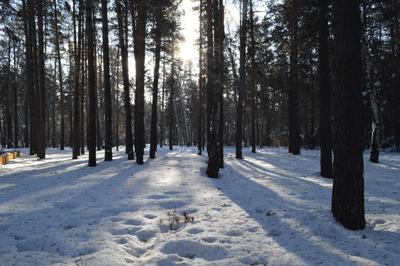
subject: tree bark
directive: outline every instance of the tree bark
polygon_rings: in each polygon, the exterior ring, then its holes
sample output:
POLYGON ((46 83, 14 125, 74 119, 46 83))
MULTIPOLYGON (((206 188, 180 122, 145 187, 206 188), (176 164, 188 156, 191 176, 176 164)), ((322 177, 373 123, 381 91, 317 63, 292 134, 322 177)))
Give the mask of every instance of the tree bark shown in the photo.
POLYGON ((253 0, 250 0, 250 38, 251 46, 249 50, 249 55, 251 59, 250 78, 250 85, 251 93, 250 91, 251 100, 250 98, 251 104, 251 142, 252 150, 251 148, 252 153, 256 153, 256 119, 257 105, 256 96, 255 77, 256 79, 255 70, 255 48, 254 25, 254 19, 253 4, 253 0))
POLYGON ((134 160, 133 143, 132 129, 131 112, 131 106, 129 82, 128 61, 128 50, 127 45, 125 42, 125 34, 129 34, 124 31, 123 15, 121 11, 121 5, 120 0, 116 0, 116 10, 118 21, 118 29, 119 43, 121 54, 122 71, 124 92, 125 117, 125 140, 126 152, 128 155, 128 160, 134 160))
POLYGON ((169 104, 169 112, 168 116, 169 126, 169 133, 168 137, 169 145, 169 150, 173 150, 174 139, 173 135, 174 123, 173 101, 174 103, 174 89, 175 69, 175 53, 174 49, 172 49, 171 68, 171 81, 170 85, 169 104))
MULTIPOLYGON (((207 14, 208 22, 214 21, 212 25, 214 34, 213 41, 212 67, 208 68, 208 71, 212 71, 212 73, 208 73, 209 93, 210 103, 207 103, 207 108, 209 112, 209 130, 210 130, 208 142, 208 164, 206 172, 208 177, 217 178, 219 173, 219 168, 223 167, 223 106, 223 85, 222 80, 223 72, 223 41, 224 37, 223 26, 223 8, 222 1, 217 0, 213 0, 213 5, 207 7, 207 14), (213 19, 209 19, 211 15, 213 19)), ((211 4, 210 0, 207 4, 211 4)))
POLYGON ((58 21, 58 17, 57 0, 53 0, 54 8, 55 31, 55 43, 57 55, 58 67, 59 88, 60 92, 60 115, 61 119, 60 124, 60 150, 64 150, 65 128, 65 122, 64 117, 65 119, 64 110, 64 96, 65 98, 63 87, 63 77, 61 61, 60 44, 60 35, 58 26, 59 22, 58 21))
POLYGON ((155 155, 157 147, 157 137, 158 139, 157 130, 157 121, 158 119, 157 114, 158 92, 159 76, 159 72, 161 56, 161 23, 160 18, 162 15, 161 10, 160 3, 158 3, 156 8, 155 29, 155 64, 154 68, 153 91, 152 103, 151 120, 150 143, 150 158, 155 158, 155 155))
POLYGON ((36 2, 37 6, 38 28, 37 34, 38 38, 38 62, 37 60, 38 68, 37 66, 38 74, 38 89, 39 113, 37 131, 37 154, 40 159, 44 159, 46 152, 46 131, 45 133, 46 125, 46 99, 45 76, 45 68, 44 45, 44 25, 43 4, 40 0, 36 2))
POLYGON ((135 109, 135 142, 136 160, 137 164, 141 165, 143 164, 144 148, 145 144, 144 135, 144 75, 145 68, 144 66, 145 58, 145 45, 146 11, 146 4, 144 0, 138 0, 137 13, 138 18, 137 22, 136 47, 135 51, 136 71, 136 80, 135 109))
POLYGON ((109 49, 109 45, 108 36, 109 32, 108 27, 108 15, 107 0, 102 0, 102 34, 103 46, 102 44, 103 52, 103 59, 104 81, 104 98, 105 120, 104 127, 105 151, 105 161, 112 161, 112 113, 111 90, 110 78, 109 49))
POLYGON ((80 76, 81 54, 81 50, 82 28, 82 18, 83 0, 79 0, 78 25, 78 40, 76 40, 76 25, 75 0, 73 0, 73 7, 74 41, 74 98, 73 135, 73 159, 77 159, 79 155, 80 151, 80 142, 84 140, 80 138, 80 110, 79 106, 80 100, 80 76))
POLYGON ((242 0, 242 14, 240 30, 240 58, 239 73, 238 94, 238 98, 236 120, 236 159, 243 159, 242 153, 243 133, 243 109, 244 93, 246 85, 246 48, 247 16, 247 10, 248 0, 242 0))
POLYGON ((96 166, 96 115, 97 111, 96 94, 96 80, 95 65, 94 48, 95 44, 94 40, 93 17, 93 0, 86 0, 86 24, 87 46, 88 70, 88 93, 89 103, 88 124, 87 128, 88 134, 88 145, 89 157, 88 166, 92 167, 96 166))
POLYGON ((319 120, 320 142, 320 175, 323 177, 332 178, 333 175, 332 170, 332 143, 331 110, 331 91, 329 79, 329 45, 328 47, 329 30, 327 18, 327 9, 328 5, 327 0, 321 0, 319 3, 319 55, 319 88, 320 104, 319 108, 320 114, 319 120))
POLYGON ((361 81, 361 37, 360 4, 360 0, 339 0, 334 3, 335 26, 334 31, 335 39, 334 43, 335 63, 334 110, 334 156, 333 173, 334 171, 332 202, 332 212, 337 221, 341 223, 345 228, 355 230, 361 229, 365 228, 364 205, 363 153, 363 127, 362 118, 361 81))
POLYGON ((300 155, 300 141, 301 143, 300 134, 299 111, 299 100, 298 102, 299 94, 298 67, 298 0, 291 0, 290 28, 290 72, 289 97, 289 152, 295 155, 300 155))
POLYGON ((202 149, 203 143, 202 145, 203 129, 203 115, 204 117, 203 111, 204 113, 203 104, 203 86, 204 82, 203 75, 203 29, 202 24, 203 26, 203 0, 200 0, 199 15, 199 36, 200 34, 199 41, 199 76, 198 85, 199 89, 198 92, 199 106, 197 132, 197 139, 198 155, 202 155, 202 149))

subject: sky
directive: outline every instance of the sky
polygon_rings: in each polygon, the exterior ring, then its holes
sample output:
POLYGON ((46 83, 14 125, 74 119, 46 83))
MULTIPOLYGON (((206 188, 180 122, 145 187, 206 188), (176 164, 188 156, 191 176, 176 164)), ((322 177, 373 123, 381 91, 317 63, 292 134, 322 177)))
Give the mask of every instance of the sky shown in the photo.
POLYGON ((198 12, 193 11, 193 8, 198 4, 190 0, 183 0, 181 4, 181 8, 184 12, 181 18, 181 24, 182 30, 181 32, 185 39, 178 44, 179 50, 178 55, 183 61, 187 61, 191 60, 195 64, 198 60, 198 50, 196 46, 196 40, 199 36, 199 16, 198 12))
MULTIPOLYGON (((181 19, 182 34, 186 40, 180 42, 179 46, 180 50, 178 55, 182 60, 186 61, 190 60, 196 65, 198 61, 198 49, 196 46, 196 41, 199 37, 199 15, 197 11, 193 11, 193 7, 198 6, 198 1, 187 0, 183 0, 181 4, 181 9, 185 12, 181 19)), ((225 9, 225 30, 227 30, 227 25, 228 23, 231 30, 237 28, 239 23, 239 9, 237 4, 233 4, 231 0, 227 0, 229 1, 224 1, 225 9)))
MULTIPOLYGON (((192 62, 194 67, 198 68, 198 54, 199 56, 198 48, 196 45, 196 41, 199 37, 199 16, 198 11, 193 11, 193 8, 198 5, 198 1, 187 0, 183 0, 179 8, 184 11, 181 17, 181 33, 185 39, 179 42, 178 47, 179 50, 177 55, 181 59, 186 63, 190 61, 192 62)), ((225 29, 227 32, 228 28, 232 31, 239 26, 239 9, 237 4, 233 4, 231 0, 225 0, 225 29)), ((135 77, 135 63, 133 55, 129 59, 129 74, 130 78, 135 77)), ((146 60, 150 60, 152 58, 148 55, 146 60)), ((151 61, 147 65, 151 65, 151 61)), ((152 66, 148 70, 152 70, 152 66)))

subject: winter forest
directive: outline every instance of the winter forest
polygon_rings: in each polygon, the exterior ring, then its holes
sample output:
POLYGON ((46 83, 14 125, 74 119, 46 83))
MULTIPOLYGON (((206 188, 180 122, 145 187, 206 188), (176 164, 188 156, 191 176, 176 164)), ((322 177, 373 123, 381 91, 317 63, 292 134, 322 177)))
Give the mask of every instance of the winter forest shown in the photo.
POLYGON ((29 0, 1 0, 0 5, 0 265, 339 265, 398 265, 400 250, 400 0, 29 0))

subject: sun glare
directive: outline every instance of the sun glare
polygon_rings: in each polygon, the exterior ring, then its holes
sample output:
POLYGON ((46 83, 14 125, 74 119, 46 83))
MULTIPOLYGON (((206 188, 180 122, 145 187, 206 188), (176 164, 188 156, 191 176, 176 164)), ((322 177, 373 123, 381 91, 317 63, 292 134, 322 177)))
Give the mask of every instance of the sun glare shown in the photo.
POLYGON ((198 39, 198 24, 199 26, 198 13, 192 10, 194 6, 195 8, 196 3, 189 0, 183 0, 181 4, 181 8, 184 12, 181 19, 181 24, 182 30, 181 32, 184 38, 178 45, 178 56, 184 61, 192 61, 194 64, 197 60, 198 56, 198 50, 196 46, 196 39, 198 39))

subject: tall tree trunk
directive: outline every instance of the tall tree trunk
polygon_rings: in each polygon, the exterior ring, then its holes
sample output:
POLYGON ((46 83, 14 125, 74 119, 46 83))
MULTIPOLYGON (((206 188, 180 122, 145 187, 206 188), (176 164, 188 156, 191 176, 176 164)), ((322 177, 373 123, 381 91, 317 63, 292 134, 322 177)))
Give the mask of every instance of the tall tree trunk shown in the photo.
POLYGON ((136 79, 135 110, 135 143, 136 161, 139 165, 143 164, 143 159, 145 142, 144 137, 144 73, 145 69, 144 65, 145 61, 145 41, 146 19, 146 4, 144 0, 138 0, 137 13, 138 18, 137 22, 136 47, 135 51, 136 71, 136 79))
POLYGON ((250 0, 250 39, 251 45, 249 51, 249 55, 251 59, 250 78, 250 85, 251 93, 250 91, 251 100, 250 98, 251 104, 251 142, 252 150, 251 148, 252 153, 256 153, 256 117, 257 107, 256 96, 255 77, 256 79, 255 70, 255 47, 254 24, 253 0, 250 0))
POLYGON ((169 102, 169 106, 168 110, 169 112, 168 116, 169 126, 169 133, 168 137, 169 145, 169 150, 173 150, 174 138, 174 136, 173 131, 175 122, 173 109, 174 95, 174 89, 175 69, 175 53, 174 49, 172 49, 171 68, 171 80, 170 87, 169 102))
POLYGON ((332 203, 332 212, 337 221, 341 223, 346 228, 354 230, 365 228, 364 205, 363 153, 363 127, 362 118, 361 81, 361 34, 360 11, 360 0, 339 0, 334 3, 335 26, 334 30, 335 76, 336 79, 334 89, 334 136, 335 134, 333 171, 334 173, 332 203))
POLYGON ((329 79, 329 48, 328 44, 329 32, 327 17, 328 0, 321 0, 319 3, 319 66, 319 91, 320 103, 319 110, 320 114, 319 119, 320 143, 320 175, 323 177, 332 178, 333 175, 332 170, 332 143, 331 110, 331 91, 329 79))
POLYGON ((161 106, 161 110, 160 129, 160 147, 164 147, 163 146, 165 142, 165 122, 164 124, 165 116, 165 103, 164 105, 165 99, 165 89, 166 71, 166 63, 165 56, 164 54, 163 65, 162 84, 161 106))
POLYGON ((238 94, 238 98, 236 120, 236 159, 243 159, 242 153, 243 133, 243 109, 244 93, 246 84, 246 38, 247 26, 246 28, 247 20, 247 10, 248 0, 242 0, 242 14, 240 30, 240 58, 239 73, 238 94))
POLYGON ((95 61, 94 50, 95 42, 94 38, 93 19, 93 0, 86 0, 86 24, 87 46, 88 70, 88 93, 89 103, 88 124, 88 128, 87 128, 89 139, 87 140, 88 144, 89 157, 88 166, 92 167, 96 166, 96 115, 97 111, 96 94, 96 84, 95 61))
POLYGON ((105 120, 104 128, 105 136, 104 135, 105 142, 105 161, 112 161, 112 108, 111 95, 110 72, 109 58, 108 23, 108 15, 107 0, 102 0, 102 29, 103 51, 103 57, 104 79, 104 98, 105 120))
POLYGON ((18 123, 19 125, 18 118, 18 113, 20 113, 18 109, 18 83, 17 76, 18 78, 17 72, 18 74, 18 66, 16 50, 18 44, 15 44, 13 50, 14 65, 13 78, 13 84, 14 98, 13 96, 14 104, 13 102, 14 108, 14 148, 18 148, 19 146, 19 130, 18 123))
POLYGON ((34 155, 37 151, 37 136, 36 138, 37 130, 38 107, 37 102, 37 75, 33 72, 37 65, 36 63, 37 58, 36 39, 36 30, 34 14, 35 14, 34 1, 27 1, 27 11, 26 15, 27 23, 27 41, 28 45, 27 60, 27 67, 30 69, 27 72, 27 78, 29 82, 29 90, 30 120, 30 155, 34 155))
POLYGON ((129 84, 128 55, 128 50, 127 45, 125 41, 125 34, 128 34, 128 32, 124 32, 124 28, 123 15, 121 11, 121 5, 120 0, 116 0, 116 11, 118 20, 119 44, 121 51, 122 74, 123 78, 124 95, 125 115, 125 140, 126 152, 128 155, 128 160, 134 160, 133 143, 132 129, 131 112, 131 105, 129 84))
POLYGON ((396 150, 400 152, 400 117, 398 114, 400 113, 400 64, 398 63, 400 58, 400 20, 399 22, 400 16, 400 3, 396 0, 391 0, 391 10, 393 14, 391 26, 392 28, 391 33, 391 37, 393 60, 393 70, 392 68, 393 73, 392 78, 393 76, 393 85, 392 85, 395 89, 394 99, 393 99, 395 107, 394 108, 394 113, 398 115, 394 118, 394 134, 396 150))
POLYGON ((157 147, 157 111, 158 95, 159 73, 161 53, 161 30, 160 17, 162 16, 160 3, 158 3, 156 9, 155 43, 155 64, 154 69, 153 92, 152 104, 151 119, 150 142, 150 158, 155 158, 155 154, 157 147))
MULTIPOLYGON (((87 77, 87 53, 85 47, 87 46, 87 42, 86 33, 82 36, 81 51, 81 59, 80 61, 81 77, 79 85, 80 95, 79 103, 80 113, 80 141, 80 154, 83 155, 85 154, 85 144, 87 144, 88 136, 88 132, 87 127, 88 123, 85 117, 85 114, 87 119, 89 113, 88 108, 89 107, 88 100, 87 77), (84 128, 86 123, 86 129, 84 128)), ((82 32, 84 32, 83 24, 82 26, 82 32)), ((82 22, 83 20, 83 13, 82 15, 82 22)))
MULTIPOLYGON (((25 0, 22 0, 22 10, 23 20, 25 39, 25 70, 26 74, 25 83, 26 98, 25 100, 26 106, 26 110, 25 115, 26 113, 25 122, 26 127, 25 130, 25 148, 28 144, 30 148, 29 152, 31 156, 34 154, 32 144, 33 137, 32 136, 33 108, 32 104, 33 99, 32 94, 33 81, 31 69, 31 59, 32 55, 30 39, 29 32, 29 20, 28 9, 25 0)), ((0 141, 4 138, 1 136, 0 141)), ((1 131, 1 124, 0 129, 1 131)))
POLYGON ((224 130, 225 126, 224 115, 224 65, 225 60, 224 55, 224 42, 225 38, 224 23, 224 9, 223 0, 219 0, 218 3, 219 12, 218 13, 218 23, 217 21, 219 39, 218 52, 219 69, 218 76, 218 83, 219 113, 218 138, 218 152, 217 150, 218 162, 219 168, 224 168, 224 130))
POLYGON ((207 105, 207 111, 206 115, 207 119, 206 125, 207 131, 207 152, 210 156, 211 124, 212 111, 213 101, 213 75, 212 77, 214 67, 213 62, 214 58, 213 57, 213 27, 212 0, 207 0, 206 4, 207 30, 207 93, 206 91, 207 97, 206 101, 207 105))
MULTIPOLYGON (((51 103, 52 109, 52 118, 51 116, 52 122, 52 126, 51 143, 51 147, 54 148, 56 147, 56 104, 57 100, 56 91, 56 87, 55 87, 51 89, 52 96, 52 105, 51 103)), ((55 57, 54 60, 54 78, 56 81, 57 77, 57 57, 55 57)))
POLYGON ((44 159, 46 151, 46 135, 45 131, 46 127, 46 99, 45 76, 45 68, 44 45, 44 25, 43 4, 40 0, 36 2, 37 6, 38 28, 38 61, 38 80, 39 88, 38 92, 39 108, 39 115, 37 139, 37 154, 40 159, 44 159))
POLYGON ((203 0, 200 0, 199 15, 199 35, 200 33, 199 40, 199 79, 198 84, 199 88, 198 97, 199 101, 198 120, 197 137, 198 155, 202 155, 202 149, 203 143, 202 145, 203 129, 203 115, 204 117, 203 111, 204 113, 203 104, 203 86, 204 82, 203 75, 203 29, 202 24, 203 26, 203 0))
POLYGON ((374 67, 371 52, 375 55, 375 51, 372 50, 368 38, 368 34, 366 24, 367 19, 367 15, 365 11, 367 7, 365 6, 363 7, 362 22, 363 26, 362 37, 363 42, 362 49, 362 53, 364 57, 365 69, 365 76, 366 86, 369 93, 372 113, 372 123, 371 138, 370 157, 370 161, 375 163, 379 163, 380 137, 380 109, 378 104, 377 93, 377 89, 374 80, 374 74, 379 72, 374 67))
MULTIPOLYGON (((100 93, 96 93, 96 145, 97 151, 101 151, 103 143, 101 135, 100 117, 101 105, 101 97, 100 93)), ((96 45, 95 44, 94 49, 95 66, 96 80, 96 88, 101 88, 102 86, 102 56, 100 56, 100 63, 98 68, 97 64, 98 52, 97 45, 96 45), (99 74, 97 74, 97 69, 99 72, 99 74)), ((97 38, 96 22, 94 22, 94 42, 97 44, 97 38)))
POLYGON ((298 0, 291 0, 290 29, 290 73, 289 98, 289 152, 295 155, 300 155, 300 141, 301 143, 300 134, 299 111, 299 104, 298 100, 299 96, 298 66, 298 0))
POLYGON ((12 117, 12 109, 11 111, 12 105, 12 89, 11 68, 11 37, 9 34, 8 39, 7 60, 7 77, 6 82, 7 86, 6 97, 5 111, 6 117, 5 121, 6 120, 7 148, 12 148, 12 117))
MULTIPOLYGON (((222 1, 217 0, 213 0, 213 5, 207 7, 207 14, 208 22, 213 21, 213 33, 214 31, 213 42, 212 67, 207 69, 213 73, 207 73, 209 78, 208 83, 209 83, 210 95, 209 94, 210 103, 207 103, 207 108, 210 114, 209 121, 210 132, 208 142, 208 154, 209 158, 206 172, 209 177, 217 178, 219 173, 219 168, 223 167, 223 133, 222 129, 223 125, 223 113, 222 115, 223 97, 222 71, 223 63, 223 40, 224 36, 223 29, 223 8, 222 1)), ((212 4, 209 1, 208 4, 212 4)))
POLYGON ((82 23, 82 18, 83 0, 79 0, 78 25, 78 37, 76 41, 76 23, 75 0, 73 0, 73 7, 74 41, 74 98, 73 135, 73 159, 77 159, 79 155, 80 151, 80 142, 84 140, 81 139, 80 128, 80 89, 81 91, 80 84, 80 71, 81 59, 81 55, 82 23))
POLYGON ((64 96, 65 98, 63 87, 63 76, 61 63, 60 42, 60 35, 58 26, 59 22, 58 21, 58 17, 57 0, 53 0, 54 8, 55 31, 55 43, 57 55, 58 67, 59 88, 60 90, 60 114, 61 118, 60 125, 60 150, 64 150, 65 128, 65 122, 64 117, 65 119, 64 110, 64 96))
POLYGON ((116 133, 115 134, 116 146, 116 150, 119 151, 119 50, 117 47, 117 52, 116 68, 116 83, 115 87, 116 93, 116 105, 115 103, 116 109, 116 115, 115 122, 116 130, 115 128, 116 133))

